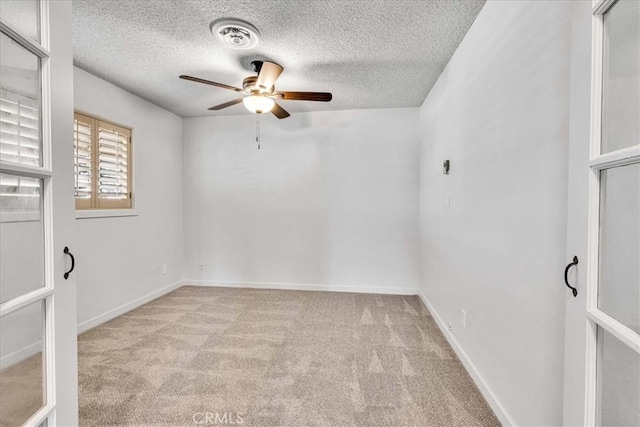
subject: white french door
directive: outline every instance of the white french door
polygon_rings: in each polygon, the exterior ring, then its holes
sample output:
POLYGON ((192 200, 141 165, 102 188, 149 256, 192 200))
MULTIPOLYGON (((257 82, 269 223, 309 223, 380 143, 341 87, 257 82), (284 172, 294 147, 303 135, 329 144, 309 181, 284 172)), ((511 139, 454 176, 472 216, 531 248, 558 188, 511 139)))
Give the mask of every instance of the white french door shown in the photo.
MULTIPOLYGON (((570 147, 568 237, 568 263, 576 255, 578 263, 567 267, 567 285, 577 287, 577 295, 567 291, 565 334, 565 370, 564 425, 640 426, 640 19, 640 3, 636 0, 603 0, 594 3, 587 17, 591 31, 585 31, 585 37, 591 36, 591 87, 590 138, 573 137, 570 147)), ((580 66, 580 59, 572 65, 580 66)), ((580 90, 576 84, 577 99, 580 90)))
POLYGON ((63 250, 68 246, 73 251, 73 85, 71 25, 71 5, 70 1, 4 0, 0 6, 0 426, 33 425, 77 425, 76 283, 73 271, 65 280, 65 274, 71 267, 71 256, 63 250))

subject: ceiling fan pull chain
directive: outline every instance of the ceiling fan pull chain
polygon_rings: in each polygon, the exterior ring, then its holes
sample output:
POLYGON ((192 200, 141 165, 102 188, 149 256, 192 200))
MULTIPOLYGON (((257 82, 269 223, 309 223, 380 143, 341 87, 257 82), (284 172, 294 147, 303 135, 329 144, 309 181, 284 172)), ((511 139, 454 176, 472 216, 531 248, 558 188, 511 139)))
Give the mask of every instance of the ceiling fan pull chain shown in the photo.
POLYGON ((260 114, 256 113, 256 137, 257 149, 260 150, 260 114))

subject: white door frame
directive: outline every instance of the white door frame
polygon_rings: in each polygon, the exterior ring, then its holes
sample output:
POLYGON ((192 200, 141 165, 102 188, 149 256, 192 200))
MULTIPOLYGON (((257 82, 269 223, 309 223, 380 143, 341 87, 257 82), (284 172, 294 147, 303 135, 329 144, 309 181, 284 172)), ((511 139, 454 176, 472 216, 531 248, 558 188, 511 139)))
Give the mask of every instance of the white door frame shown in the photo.
MULTIPOLYGON (((66 281, 63 276, 70 266, 69 257, 62 251, 66 245, 74 252, 75 244, 74 158, 73 151, 73 125, 74 121, 73 78, 72 3, 68 0, 39 0, 43 3, 49 3, 51 60, 50 72, 51 76, 51 121, 52 159, 55 185, 52 194, 54 199, 53 214, 54 269, 56 286, 54 296, 55 301, 56 379, 56 425, 64 426, 78 425, 77 323, 77 292, 75 271, 66 281)), ((76 254, 76 264, 82 264, 82 254, 76 254)))

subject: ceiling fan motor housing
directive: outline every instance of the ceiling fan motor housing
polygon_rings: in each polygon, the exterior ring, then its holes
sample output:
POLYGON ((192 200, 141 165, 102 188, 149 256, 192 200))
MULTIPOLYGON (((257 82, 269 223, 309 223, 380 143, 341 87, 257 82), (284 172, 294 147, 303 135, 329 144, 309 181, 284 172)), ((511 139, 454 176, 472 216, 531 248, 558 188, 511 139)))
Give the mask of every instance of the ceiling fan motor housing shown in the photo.
POLYGON ((246 93, 251 94, 257 94, 270 95, 274 93, 275 86, 271 86, 271 88, 267 91, 264 90, 264 88, 260 88, 257 84, 257 76, 249 76, 243 80, 243 88, 246 93))

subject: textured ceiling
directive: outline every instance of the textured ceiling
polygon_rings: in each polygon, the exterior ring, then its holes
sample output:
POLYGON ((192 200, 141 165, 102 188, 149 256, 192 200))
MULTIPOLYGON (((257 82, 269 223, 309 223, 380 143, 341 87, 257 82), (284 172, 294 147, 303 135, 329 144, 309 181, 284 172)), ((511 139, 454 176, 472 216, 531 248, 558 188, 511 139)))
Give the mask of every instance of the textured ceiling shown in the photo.
POLYGON ((207 111, 208 107, 236 98, 235 92, 178 79, 179 74, 187 74, 235 86, 241 86, 243 78, 251 74, 250 61, 257 59, 269 59, 283 66, 285 70, 275 85, 278 90, 301 91, 328 91, 334 93, 331 103, 300 101, 280 101, 289 112, 420 106, 484 4, 484 0, 437 1, 319 1, 273 0, 269 1, 209 0, 73 0, 73 33, 75 65, 184 117, 211 115, 248 113, 241 104, 216 112, 207 111), (251 50, 234 50, 220 43, 209 31, 209 22, 224 17, 238 18, 253 23, 261 33, 260 43, 251 50))

